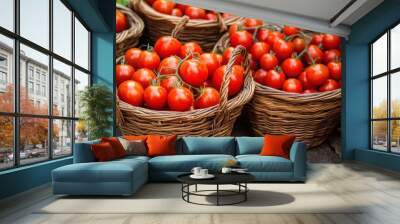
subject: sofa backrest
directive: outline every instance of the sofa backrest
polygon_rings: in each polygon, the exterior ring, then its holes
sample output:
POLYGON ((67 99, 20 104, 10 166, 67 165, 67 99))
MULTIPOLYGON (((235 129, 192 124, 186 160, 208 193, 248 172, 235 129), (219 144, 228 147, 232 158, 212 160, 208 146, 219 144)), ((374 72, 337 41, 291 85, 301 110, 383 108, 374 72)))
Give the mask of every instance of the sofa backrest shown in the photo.
POLYGON ((92 140, 94 141, 90 141, 79 143, 75 143, 74 148, 73 159, 73 163, 78 163, 95 162, 96 160, 91 150, 91 145, 100 143, 100 140, 92 140))
POLYGON ((236 137, 236 155, 251 154, 259 154, 263 146, 264 141, 264 137, 236 137))
POLYGON ((183 137, 181 140, 181 145, 177 147, 177 154, 187 154, 191 155, 200 154, 218 154, 235 155, 235 141, 234 137, 183 137))

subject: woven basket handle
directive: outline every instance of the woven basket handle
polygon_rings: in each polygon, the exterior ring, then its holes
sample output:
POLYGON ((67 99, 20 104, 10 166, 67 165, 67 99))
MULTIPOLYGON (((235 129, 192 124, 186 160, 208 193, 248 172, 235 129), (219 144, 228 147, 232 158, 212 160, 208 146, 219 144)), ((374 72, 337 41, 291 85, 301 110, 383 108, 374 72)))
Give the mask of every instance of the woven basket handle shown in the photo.
POLYGON ((220 33, 222 33, 226 31, 228 27, 227 26, 222 16, 221 17, 221 13, 217 13, 217 22, 220 28, 220 33))
POLYGON ((118 94, 116 97, 116 115, 117 125, 120 127, 124 126, 125 122, 122 112, 120 108, 118 94))
POLYGON ((172 31, 171 36, 175 38, 178 38, 179 33, 182 31, 187 23, 188 21, 189 23, 189 17, 187 16, 183 16, 181 20, 177 23, 175 27, 172 31))
POLYGON ((213 124, 213 132, 215 133, 216 128, 221 126, 220 125, 224 122, 225 119, 229 119, 230 115, 228 109, 227 111, 229 92, 229 87, 230 77, 232 74, 232 70, 236 60, 238 56, 243 56, 244 60, 241 65, 245 68, 244 74, 247 75, 249 71, 249 59, 247 51, 243 46, 237 46, 232 53, 232 54, 227 65, 223 78, 222 85, 220 89, 221 99, 220 103, 217 109, 217 113, 214 119, 213 124))

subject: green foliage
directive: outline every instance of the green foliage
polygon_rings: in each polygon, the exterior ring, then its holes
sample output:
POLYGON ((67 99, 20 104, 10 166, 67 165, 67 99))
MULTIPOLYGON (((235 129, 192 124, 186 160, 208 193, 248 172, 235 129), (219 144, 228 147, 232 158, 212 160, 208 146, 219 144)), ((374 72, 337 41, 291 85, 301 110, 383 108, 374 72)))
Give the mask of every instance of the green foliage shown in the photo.
POLYGON ((117 3, 127 7, 129 4, 129 0, 117 0, 117 3))
POLYGON ((110 135, 107 131, 112 125, 112 119, 113 110, 112 112, 113 102, 113 95, 111 91, 107 87, 103 85, 95 84, 90 87, 86 87, 85 90, 80 93, 80 106, 83 110, 82 117, 87 125, 89 133, 89 139, 95 139, 99 138, 110 135))

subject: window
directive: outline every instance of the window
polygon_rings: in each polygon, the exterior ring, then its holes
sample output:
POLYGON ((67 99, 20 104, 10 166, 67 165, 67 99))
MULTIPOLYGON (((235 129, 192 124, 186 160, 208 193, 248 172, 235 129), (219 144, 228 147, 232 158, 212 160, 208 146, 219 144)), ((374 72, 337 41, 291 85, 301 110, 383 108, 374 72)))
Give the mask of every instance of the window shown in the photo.
POLYGON ((86 126, 79 119, 79 107, 73 107, 79 104, 79 94, 86 86, 90 85, 90 32, 65 1, 61 0, 0 0, 0 54, 0 170, 9 169, 25 165, 72 155, 74 141, 87 139, 87 133, 86 126), (20 22, 15 25, 16 27, 14 31, 14 20, 20 22))
POLYGON ((394 153, 400 153, 400 90, 398 87, 400 83, 400 24, 388 30, 370 45, 371 61, 371 76, 370 80, 371 90, 371 146, 372 150, 377 150, 394 153))

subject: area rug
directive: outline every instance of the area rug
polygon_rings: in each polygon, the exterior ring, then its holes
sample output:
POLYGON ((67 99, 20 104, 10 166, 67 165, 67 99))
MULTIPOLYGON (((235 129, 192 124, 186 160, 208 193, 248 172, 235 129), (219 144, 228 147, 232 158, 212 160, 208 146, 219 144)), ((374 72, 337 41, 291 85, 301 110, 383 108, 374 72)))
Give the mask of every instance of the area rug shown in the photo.
MULTIPOLYGON (((347 202, 333 193, 316 184, 253 184, 249 184, 248 200, 240 204, 223 206, 209 206, 190 204, 182 200, 181 195, 181 185, 174 183, 151 183, 146 185, 132 197, 72 197, 70 196, 58 197, 53 201, 39 209, 36 213, 77 214, 100 214, 153 213, 360 213, 360 209, 357 205, 347 202)), ((191 200, 198 203, 204 203, 211 204, 215 203, 215 197, 211 196, 205 197, 192 196, 191 200)), ((222 202, 227 203, 240 199, 233 197, 225 197, 222 202)), ((209 190, 215 188, 215 186, 206 186, 202 185, 198 190, 209 190)))

